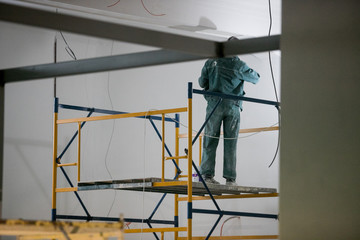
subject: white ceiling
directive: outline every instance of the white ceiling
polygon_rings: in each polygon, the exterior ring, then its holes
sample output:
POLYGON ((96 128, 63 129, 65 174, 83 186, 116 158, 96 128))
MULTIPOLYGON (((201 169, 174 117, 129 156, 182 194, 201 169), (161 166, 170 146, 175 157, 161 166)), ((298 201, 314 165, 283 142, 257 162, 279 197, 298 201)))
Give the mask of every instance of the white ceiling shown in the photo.
MULTIPOLYGON (((70 11, 77 14, 85 14, 93 18, 106 17, 108 21, 117 22, 149 28, 161 29, 168 32, 176 32, 187 35, 216 40, 222 40, 232 35, 241 36, 264 36, 268 34, 270 20, 269 11, 269 0, 171 0, 75 0, 29 0, 15 1, 10 2, 26 2, 44 6, 50 6, 64 12, 70 11)), ((272 19, 273 21, 271 34, 280 34, 281 28, 281 0, 271 0, 272 19)))

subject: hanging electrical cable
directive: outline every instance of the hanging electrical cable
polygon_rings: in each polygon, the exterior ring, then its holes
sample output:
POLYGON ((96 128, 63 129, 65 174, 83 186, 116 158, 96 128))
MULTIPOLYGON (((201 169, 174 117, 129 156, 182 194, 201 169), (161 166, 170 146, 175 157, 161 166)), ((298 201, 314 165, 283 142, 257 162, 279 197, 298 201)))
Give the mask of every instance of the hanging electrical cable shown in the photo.
MULTIPOLYGON (((255 135, 259 134, 266 131, 267 130, 263 130, 256 132, 242 137, 232 138, 218 137, 205 134, 202 135, 205 136, 207 136, 206 137, 219 139, 228 140, 240 139, 254 136, 255 135)), ((166 114, 165 115, 166 117, 171 119, 175 122, 186 128, 188 128, 188 126, 178 121, 170 116, 166 114)), ((199 132, 193 129, 192 128, 192 132, 196 134, 199 132)), ((271 125, 267 128, 277 125, 279 123, 275 123, 271 125)), ((156 110, 158 109, 153 109, 156 110)))
MULTIPOLYGON (((111 174, 107 164, 108 156, 109 151, 113 136, 114 132, 115 122, 115 120, 113 120, 112 130, 108 146, 105 157, 105 166, 108 173, 111 179, 113 179, 112 174, 111 174)), ((110 104, 111 110, 114 110, 111 96, 110 91, 110 72, 108 72, 107 77, 107 92, 110 104)), ((113 40, 112 42, 111 50, 110 54, 112 55, 114 42, 113 40)))
MULTIPOLYGON (((71 49, 64 36, 61 30, 59 31, 64 42, 66 46, 65 49, 66 51, 73 60, 77 60, 76 56, 72 49, 71 49)), ((57 63, 57 37, 55 33, 54 50, 54 63, 57 63)), ((58 97, 57 96, 57 79, 55 76, 54 81, 54 98, 58 97)), ((58 13, 58 9, 56 9, 56 13, 58 13)))
MULTIPOLYGON (((278 116, 279 128, 278 138, 276 150, 273 158, 269 166, 268 167, 270 168, 274 162, 278 154, 280 143, 280 137, 281 121, 280 106, 277 107, 278 112, 278 116)), ((271 52, 269 50, 268 54, 269 62, 271 73, 272 80, 273 84, 276 101, 279 102, 279 100, 276 86, 274 76, 272 62, 271 56, 271 52)), ((270 36, 272 28, 272 22, 273 24, 271 5, 271 0, 268 0, 269 20, 269 27, 268 36, 270 36)))
MULTIPOLYGON (((108 147, 105 156, 105 167, 111 179, 112 181, 113 179, 113 177, 109 169, 108 164, 108 155, 109 151, 112 141, 114 133, 115 125, 115 121, 113 118, 112 123, 112 130, 111 135, 109 141, 108 147)), ((111 110, 114 110, 113 104, 110 92, 110 72, 108 72, 107 79, 107 89, 108 97, 110 102, 111 110)), ((109 209, 107 216, 109 216, 114 205, 117 194, 117 191, 115 191, 115 192, 111 206, 109 209)), ((114 41, 112 41, 111 49, 110 54, 111 56, 113 53, 114 41)))
MULTIPOLYGON (((141 0, 141 3, 146 12, 153 16, 164 16, 167 14, 156 14, 151 12, 145 5, 143 0, 141 0)), ((107 6, 108 7, 113 7, 119 3, 121 1, 120 0, 116 1, 116 2, 112 4, 107 6)))
POLYGON ((163 16, 167 14, 155 14, 149 11, 147 7, 145 5, 143 1, 144 0, 141 0, 142 5, 143 7, 150 15, 155 16, 163 16))
POLYGON ((143 180, 142 197, 142 212, 141 229, 141 236, 140 240, 144 239, 143 238, 143 230, 144 216, 144 212, 145 204, 144 206, 145 198, 145 184, 146 168, 145 163, 146 165, 146 125, 148 114, 150 110, 149 109, 146 113, 144 120, 144 130, 143 147, 143 180))
POLYGON ((63 31, 59 31, 66 46, 65 45, 65 49, 68 54, 73 60, 77 60, 77 58, 74 52, 69 45, 64 36, 62 32, 63 31))
POLYGON ((121 1, 119 0, 118 1, 112 4, 107 6, 108 7, 112 7, 116 5, 121 1))
MULTIPOLYGON (((77 58, 74 52, 69 45, 61 30, 59 30, 61 36, 66 46, 65 45, 65 49, 66 51, 73 60, 77 60, 77 58)), ((56 9, 56 13, 58 13, 58 9, 56 9)))

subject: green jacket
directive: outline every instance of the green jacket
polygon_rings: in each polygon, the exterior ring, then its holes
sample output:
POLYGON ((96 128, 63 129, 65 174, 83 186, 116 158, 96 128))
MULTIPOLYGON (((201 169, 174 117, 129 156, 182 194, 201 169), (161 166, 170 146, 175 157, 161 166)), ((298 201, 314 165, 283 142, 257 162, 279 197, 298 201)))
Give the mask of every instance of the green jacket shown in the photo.
MULTIPOLYGON (((211 59, 207 60, 202 70, 201 75, 199 79, 199 84, 204 90, 214 92, 218 92, 232 95, 241 96, 245 95, 244 89, 244 81, 250 82, 255 84, 259 81, 260 75, 255 71, 247 66, 246 63, 240 60, 236 55, 235 57, 219 58, 211 59)), ((242 101, 234 101, 234 103, 242 109, 242 101)), ((209 101, 215 97, 209 96, 204 97, 209 101)))

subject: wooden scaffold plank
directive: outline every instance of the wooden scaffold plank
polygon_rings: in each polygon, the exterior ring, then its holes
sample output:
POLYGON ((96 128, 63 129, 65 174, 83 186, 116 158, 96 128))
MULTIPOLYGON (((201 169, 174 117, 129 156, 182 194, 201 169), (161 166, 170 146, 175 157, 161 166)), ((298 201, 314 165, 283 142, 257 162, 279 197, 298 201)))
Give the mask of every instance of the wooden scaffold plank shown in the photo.
POLYGON ((105 239, 111 237, 115 237, 120 240, 123 240, 123 221, 114 223, 94 222, 62 222, 58 221, 54 222, 50 221, 41 221, 23 220, 0 220, 0 235, 13 236, 18 236, 21 240, 30 239, 101 239, 105 239))

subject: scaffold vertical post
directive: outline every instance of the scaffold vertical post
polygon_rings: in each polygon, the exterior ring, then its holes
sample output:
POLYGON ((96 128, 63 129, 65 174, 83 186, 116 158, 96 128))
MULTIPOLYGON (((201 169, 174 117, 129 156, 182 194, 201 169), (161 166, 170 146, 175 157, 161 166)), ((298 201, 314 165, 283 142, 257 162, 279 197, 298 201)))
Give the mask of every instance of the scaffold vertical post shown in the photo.
MULTIPOLYGON (((0 203, 3 201, 3 178, 4 172, 3 174, 4 156, 4 129, 5 125, 4 120, 4 115, 5 101, 4 103, 5 98, 4 93, 5 95, 5 84, 2 80, 0 75, 0 203)), ((2 205, 0 204, 0 208, 2 208, 2 205)))
MULTIPOLYGON (((179 131, 180 123, 179 114, 175 114, 175 156, 178 157, 179 155, 179 131)), ((174 209, 174 223, 175 221, 174 227, 178 227, 178 223, 179 219, 178 217, 179 213, 179 207, 178 194, 175 194, 174 196, 175 200, 174 209)), ((174 239, 177 240, 178 240, 178 232, 174 232, 174 239)), ((175 169, 175 176, 177 176, 180 174, 176 168, 175 169)), ((179 160, 178 158, 175 160, 177 165, 179 165, 179 160)), ((177 180, 180 178, 176 177, 176 181, 177 180)))
POLYGON ((78 182, 80 182, 80 168, 81 164, 80 166, 81 152, 81 122, 78 122, 78 154, 77 169, 78 178, 78 182))
POLYGON ((57 177, 57 150, 58 130, 57 122, 58 118, 58 107, 59 103, 58 102, 58 98, 54 98, 54 106, 53 125, 53 157, 52 161, 53 161, 52 181, 52 214, 51 212, 52 218, 51 216, 52 221, 56 221, 56 197, 57 177))
POLYGON ((166 181, 165 180, 165 116, 166 115, 162 114, 162 182, 166 181))
POLYGON ((188 223, 187 232, 188 240, 192 240, 192 90, 193 92, 192 86, 192 82, 189 82, 188 85, 188 223))
POLYGON ((202 136, 199 136, 199 167, 201 165, 202 155, 202 136))

